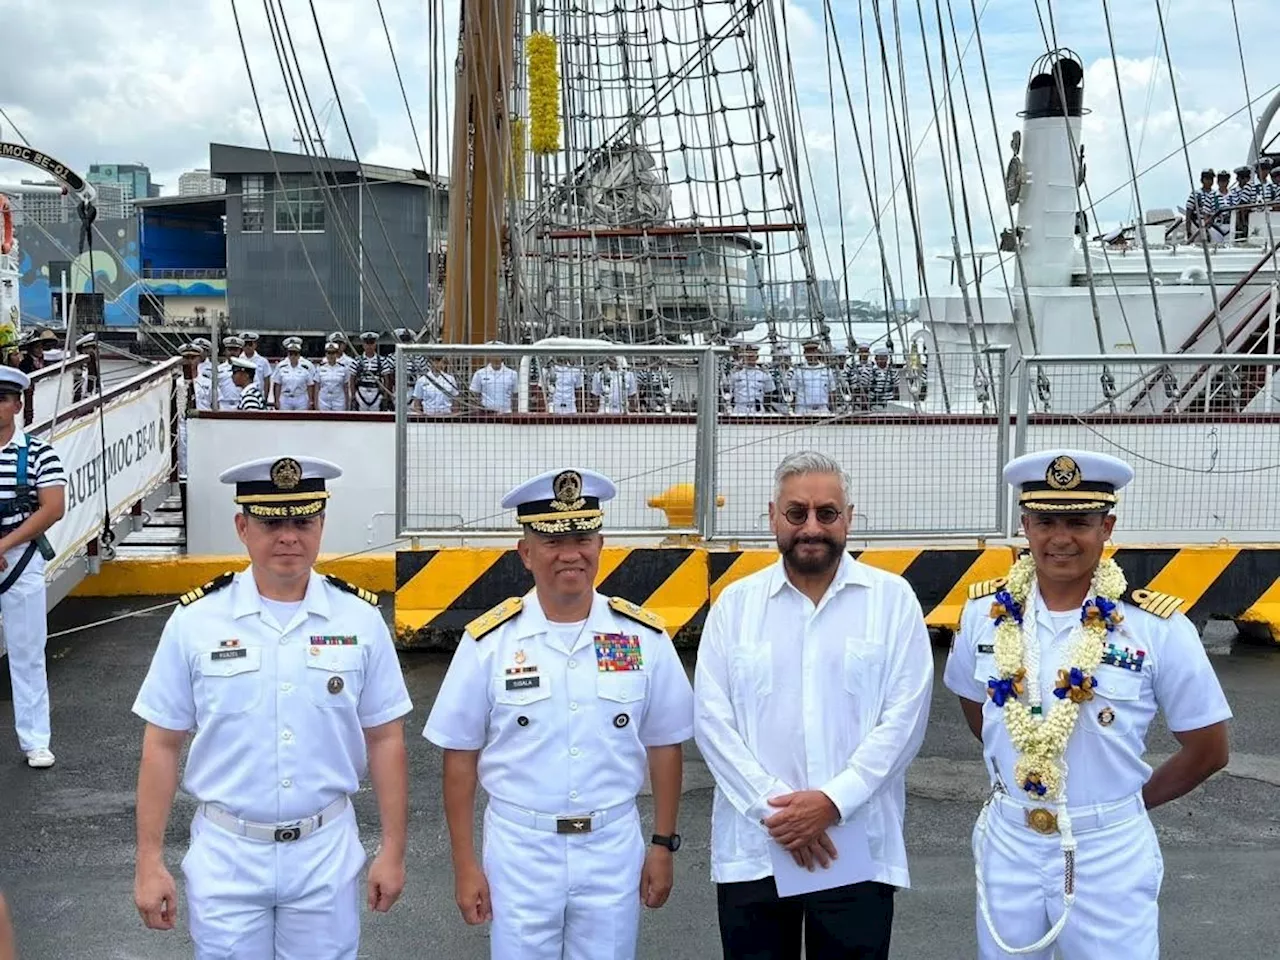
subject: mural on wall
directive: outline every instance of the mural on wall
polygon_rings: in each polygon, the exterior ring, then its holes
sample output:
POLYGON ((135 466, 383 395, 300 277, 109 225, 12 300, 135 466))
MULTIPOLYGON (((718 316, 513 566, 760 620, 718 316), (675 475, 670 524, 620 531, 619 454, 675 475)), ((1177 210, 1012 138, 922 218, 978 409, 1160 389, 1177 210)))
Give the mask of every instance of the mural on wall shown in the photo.
POLYGON ((43 229, 26 225, 17 230, 19 255, 21 312, 26 324, 61 325, 62 318, 53 316, 53 293, 61 289, 62 275, 50 276, 50 264, 68 263, 67 290, 88 295, 94 288, 104 299, 104 323, 109 326, 135 327, 138 323, 138 295, 142 282, 139 278, 140 265, 137 221, 131 218, 97 221, 91 266, 97 283, 90 284, 90 253, 78 254, 80 224, 76 223, 47 225, 43 229))

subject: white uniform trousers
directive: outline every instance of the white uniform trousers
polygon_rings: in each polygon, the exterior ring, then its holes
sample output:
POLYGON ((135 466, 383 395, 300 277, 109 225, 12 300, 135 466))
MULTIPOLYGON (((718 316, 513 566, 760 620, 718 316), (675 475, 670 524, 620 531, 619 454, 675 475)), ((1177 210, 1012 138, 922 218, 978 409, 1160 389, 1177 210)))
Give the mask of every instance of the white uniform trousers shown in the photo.
MULTIPOLYGON (((45 654, 47 637, 46 585, 44 576, 45 560, 37 550, 22 573, 0 597, 0 612, 8 656, 14 708, 15 728, 21 749, 26 752, 50 746, 50 705, 45 654)), ((6 551, 4 558, 8 566, 0 574, 1 583, 19 561, 28 545, 24 544, 6 551)))
POLYGON ((193 821, 190 847, 182 863, 186 889, 189 928, 195 947, 195 960, 355 960, 359 949, 361 900, 360 874, 366 859, 359 837, 353 807, 349 804, 336 819, 301 840, 285 843, 255 840, 227 832, 197 812, 193 821))
MULTIPOLYGON (((1035 953, 1013 955, 997 948, 980 913, 977 918, 978 960, 1099 960, 1123 956, 1124 960, 1159 960, 1158 898, 1163 876, 1163 862, 1154 828, 1138 797, 1118 803, 1069 809, 1078 846, 1075 858, 1075 903, 1055 944, 1035 953)), ((989 814, 987 834, 982 850, 987 904, 1000 939, 1013 948, 1024 947, 1037 942, 1061 918, 1064 862, 1058 834, 1042 835, 1019 821, 1025 808, 1008 798, 997 797, 989 814)))
POLYGON ((381 410, 382 393, 380 388, 373 386, 357 386, 355 390, 355 410, 365 412, 381 410))
POLYGON ((490 934, 491 960, 635 960, 640 909, 640 879, 646 849, 635 807, 587 835, 559 834, 515 823, 496 813, 492 804, 484 813, 483 864, 490 891, 493 916, 490 934))
POLYGON ((326 412, 341 411, 347 411, 346 398, 345 393, 327 393, 323 390, 317 393, 317 410, 326 412))
POLYGON ((179 417, 178 424, 178 475, 180 479, 186 479, 187 475, 188 431, 187 419, 185 415, 179 417))
POLYGON ((308 395, 305 391, 297 394, 289 394, 282 390, 279 402, 279 409, 283 411, 306 411, 309 407, 309 399, 308 395))

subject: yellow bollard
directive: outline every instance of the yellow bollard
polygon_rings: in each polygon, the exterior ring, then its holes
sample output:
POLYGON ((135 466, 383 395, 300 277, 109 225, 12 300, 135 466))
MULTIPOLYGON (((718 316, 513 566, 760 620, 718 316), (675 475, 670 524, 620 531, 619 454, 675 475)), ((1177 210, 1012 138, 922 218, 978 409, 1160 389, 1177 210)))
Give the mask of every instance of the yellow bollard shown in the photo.
MULTIPOLYGON (((662 510, 666 514, 669 528, 691 528, 694 523, 696 495, 694 483, 679 483, 671 486, 661 494, 648 498, 647 503, 649 507, 662 510)), ((717 495, 716 500, 716 507, 722 507, 726 501, 723 495, 717 495)), ((681 539, 700 540, 700 536, 692 535, 681 539)))

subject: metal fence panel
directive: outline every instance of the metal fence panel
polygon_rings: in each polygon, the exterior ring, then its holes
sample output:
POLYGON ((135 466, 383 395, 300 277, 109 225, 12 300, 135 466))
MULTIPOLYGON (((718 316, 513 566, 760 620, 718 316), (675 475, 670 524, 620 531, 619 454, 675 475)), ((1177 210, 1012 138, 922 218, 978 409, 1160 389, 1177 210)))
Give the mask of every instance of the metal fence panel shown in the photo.
POLYGON ((617 483, 618 497, 607 505, 606 531, 617 534, 697 533, 696 518, 687 515, 670 523, 659 502, 687 500, 692 511, 699 451, 698 388, 702 365, 712 363, 710 350, 699 347, 595 346, 578 341, 530 346, 400 345, 396 355, 398 383, 417 385, 412 409, 397 405, 398 535, 511 536, 517 529, 513 511, 500 508, 505 492, 542 471, 573 466, 600 471, 617 483))
POLYGON ((808 366, 796 366, 787 381, 775 376, 772 389, 749 358, 725 372, 715 430, 716 494, 725 498, 715 513, 714 530, 718 537, 748 539, 769 537, 767 507, 772 498, 774 470, 787 455, 805 449, 820 451, 842 463, 852 479, 855 514, 850 536, 854 540, 927 537, 933 539, 997 536, 1003 529, 1003 491, 1000 477, 1008 442, 1006 348, 1000 347, 976 355, 933 357, 913 380, 840 362, 826 363, 819 356, 808 366), (942 389, 942 370, 965 372, 942 389))
POLYGON ((1126 531, 1145 531, 1157 537, 1210 539, 1213 535, 1242 535, 1254 540, 1280 537, 1280 499, 1276 496, 1280 456, 1280 383, 1272 383, 1278 358, 1269 356, 1148 356, 1028 357, 1019 380, 1017 452, 1061 447, 1110 453, 1133 464, 1136 480, 1122 493, 1118 516, 1126 531))

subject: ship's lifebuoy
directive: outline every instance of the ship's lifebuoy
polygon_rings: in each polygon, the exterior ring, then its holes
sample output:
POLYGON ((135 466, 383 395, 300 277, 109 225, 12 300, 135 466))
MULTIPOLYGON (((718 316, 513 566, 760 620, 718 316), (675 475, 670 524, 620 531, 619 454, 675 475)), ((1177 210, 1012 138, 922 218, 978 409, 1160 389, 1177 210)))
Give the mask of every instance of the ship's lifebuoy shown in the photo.
POLYGON ((3 223, 3 233, 0 237, 0 255, 8 255, 13 247, 13 228, 10 202, 6 196, 0 194, 0 219, 3 223))

